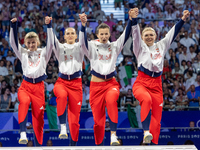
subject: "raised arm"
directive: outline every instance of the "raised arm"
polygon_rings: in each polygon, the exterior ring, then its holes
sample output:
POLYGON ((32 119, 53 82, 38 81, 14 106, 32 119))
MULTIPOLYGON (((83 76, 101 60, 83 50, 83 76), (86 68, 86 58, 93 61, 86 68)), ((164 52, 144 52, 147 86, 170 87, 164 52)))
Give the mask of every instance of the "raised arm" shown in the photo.
POLYGON ((117 47, 117 53, 119 54, 123 48, 123 47, 127 41, 131 34, 132 26, 136 23, 134 19, 137 18, 138 12, 138 8, 134 8, 130 10, 129 13, 129 18, 126 28, 123 33, 118 39, 115 43, 117 47))
POLYGON ((141 35, 139 24, 137 24, 137 19, 135 18, 131 21, 133 22, 132 31, 133 46, 133 52, 135 55, 137 59, 138 57, 138 56, 140 52, 141 48, 141 44, 142 40, 141 35))
POLYGON ((166 35, 165 38, 164 38, 159 42, 162 42, 165 47, 164 48, 165 52, 166 52, 171 44, 178 34, 184 24, 184 23, 189 16, 190 14, 188 10, 184 10, 183 15, 183 16, 179 22, 174 25, 166 35))
POLYGON ((11 21, 10 35, 9 38, 11 46, 17 57, 21 60, 21 46, 18 42, 18 35, 17 37, 18 33, 18 27, 17 29, 18 23, 17 18, 13 18, 11 21))
POLYGON ((80 19, 82 24, 81 27, 81 31, 79 33, 79 41, 82 49, 85 55, 89 58, 89 51, 88 46, 87 35, 86 30, 87 16, 84 12, 83 14, 79 14, 80 19))
POLYGON ((47 64, 49 60, 50 59, 53 47, 54 39, 52 27, 51 21, 52 19, 52 17, 50 17, 46 16, 45 19, 45 23, 47 26, 47 38, 46 49, 46 53, 45 57, 47 64))
MULTIPOLYGON (((53 42, 52 40, 53 46, 53 50, 57 59, 59 59, 59 54, 60 50, 63 46, 59 41, 53 31, 54 30, 51 30, 52 34, 51 32, 53 38, 53 42)), ((47 20, 47 24, 50 20, 51 19, 53 18, 51 17, 47 17, 49 16, 45 17, 45 23, 47 20)))

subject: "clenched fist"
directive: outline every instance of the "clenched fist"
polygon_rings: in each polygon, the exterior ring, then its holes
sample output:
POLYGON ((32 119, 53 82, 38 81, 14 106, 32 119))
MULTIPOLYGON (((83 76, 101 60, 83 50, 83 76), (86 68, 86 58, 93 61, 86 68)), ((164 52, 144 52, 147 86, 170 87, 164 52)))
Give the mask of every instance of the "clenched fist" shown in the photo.
POLYGON ((186 19, 190 16, 190 12, 188 10, 184 10, 183 13, 183 15, 182 20, 185 21, 186 21, 186 19))

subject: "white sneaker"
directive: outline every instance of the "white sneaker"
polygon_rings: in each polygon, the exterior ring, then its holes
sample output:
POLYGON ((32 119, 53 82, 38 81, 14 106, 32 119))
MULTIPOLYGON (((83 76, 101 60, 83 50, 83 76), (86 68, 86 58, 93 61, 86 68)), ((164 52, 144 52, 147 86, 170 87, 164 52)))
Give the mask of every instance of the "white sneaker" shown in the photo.
POLYGON ((144 143, 151 143, 151 141, 153 138, 152 134, 148 131, 144 132, 143 144, 144 143))
POLYGON ((26 132, 21 132, 20 134, 20 138, 18 142, 20 143, 18 144, 27 144, 28 142, 27 135, 26 137, 26 132))
POLYGON ((117 136, 113 133, 111 136, 111 141, 110 145, 112 146, 116 146, 120 145, 119 141, 117 140, 117 136))
POLYGON ((66 124, 61 124, 61 130, 59 136, 60 139, 68 139, 67 131, 66 126, 66 124))

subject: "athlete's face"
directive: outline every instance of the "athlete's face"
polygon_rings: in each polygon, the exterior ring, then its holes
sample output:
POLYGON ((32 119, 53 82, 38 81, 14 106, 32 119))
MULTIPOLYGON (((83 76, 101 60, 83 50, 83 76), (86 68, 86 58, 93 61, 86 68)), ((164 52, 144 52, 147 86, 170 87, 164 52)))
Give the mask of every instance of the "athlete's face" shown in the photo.
POLYGON ((67 44, 74 44, 76 39, 77 39, 77 35, 76 32, 74 28, 70 28, 66 29, 65 33, 64 38, 67 42, 67 44))
POLYGON ((143 41, 148 45, 146 46, 152 46, 154 43, 156 39, 156 35, 155 32, 151 31, 152 30, 148 30, 144 32, 142 36, 143 41))
POLYGON ((98 38, 100 43, 102 43, 106 44, 108 42, 110 35, 110 33, 109 28, 105 28, 103 29, 99 29, 99 31, 97 35, 98 38))
POLYGON ((36 51, 37 49, 37 45, 38 47, 39 43, 36 38, 29 38, 25 40, 25 44, 27 48, 31 51, 36 51))

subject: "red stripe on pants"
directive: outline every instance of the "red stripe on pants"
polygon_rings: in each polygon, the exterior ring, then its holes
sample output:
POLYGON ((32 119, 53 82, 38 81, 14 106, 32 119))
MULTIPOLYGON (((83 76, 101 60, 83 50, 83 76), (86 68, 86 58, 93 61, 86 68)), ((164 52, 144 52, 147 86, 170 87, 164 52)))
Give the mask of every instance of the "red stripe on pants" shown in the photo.
POLYGON ((67 80, 60 78, 58 78, 54 87, 54 93, 57 98, 56 100, 57 102, 57 115, 60 116, 63 114, 66 108, 67 102, 67 97, 68 99, 68 120, 70 132, 72 139, 72 140, 77 142, 78 141, 79 129, 80 126, 79 123, 80 112, 82 103, 82 79, 80 78, 73 79, 71 80, 67 80))
POLYGON ((153 137, 152 143, 158 144, 158 141, 160 132, 160 128, 161 124, 160 123, 162 115, 163 97, 162 85, 161 76, 159 77, 151 77, 140 71, 138 71, 138 76, 133 86, 133 94, 138 101, 140 102, 141 108, 141 122, 143 122, 147 116, 151 108, 151 116, 150 129, 150 133, 152 133, 153 137))
POLYGON ((105 121, 106 117, 105 108, 106 106, 107 108, 108 115, 112 122, 117 123, 118 123, 118 112, 117 101, 119 97, 119 85, 114 78, 110 80, 105 82, 91 82, 90 85, 90 97, 89 99, 93 115, 94 119, 94 128, 95 144, 98 145, 102 143, 104 137, 105 129, 105 121))
POLYGON ((26 116, 31 102, 32 114, 32 121, 33 127, 38 143, 42 145, 43 141, 43 135, 44 119, 43 121, 44 115, 45 103, 44 86, 44 82, 40 82, 35 84, 27 82, 24 79, 18 91, 19 106, 18 113, 18 120, 19 124, 24 121, 24 120, 26 116))

